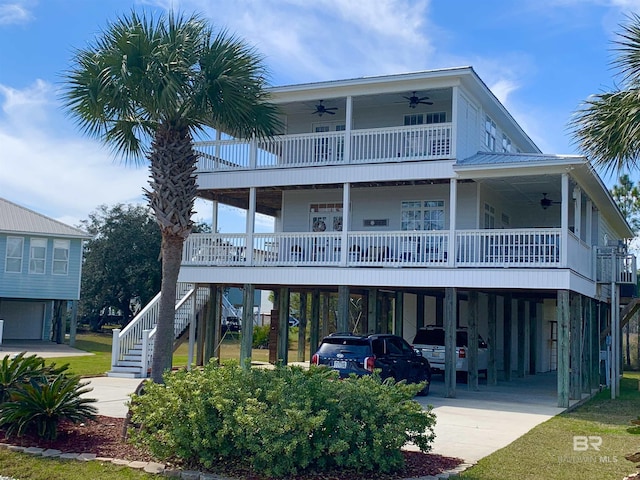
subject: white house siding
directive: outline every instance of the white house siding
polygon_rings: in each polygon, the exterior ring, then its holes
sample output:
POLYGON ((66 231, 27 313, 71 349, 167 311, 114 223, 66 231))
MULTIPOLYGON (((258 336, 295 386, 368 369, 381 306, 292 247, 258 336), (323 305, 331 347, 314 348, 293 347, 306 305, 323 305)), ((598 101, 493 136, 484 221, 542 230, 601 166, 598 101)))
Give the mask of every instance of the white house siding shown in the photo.
POLYGON ((464 159, 473 155, 479 151, 482 140, 482 132, 479 114, 480 108, 466 96, 460 92, 458 98, 458 108, 459 116, 456 120, 457 132, 457 137, 456 154, 458 158, 464 159))

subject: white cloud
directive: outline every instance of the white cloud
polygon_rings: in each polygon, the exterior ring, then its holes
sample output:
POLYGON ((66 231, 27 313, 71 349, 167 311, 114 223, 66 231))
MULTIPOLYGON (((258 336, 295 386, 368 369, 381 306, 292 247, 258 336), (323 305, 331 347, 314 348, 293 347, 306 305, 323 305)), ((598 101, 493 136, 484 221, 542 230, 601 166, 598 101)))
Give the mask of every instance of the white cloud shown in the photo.
POLYGON ((21 91, 0 85, 1 112, 0 121, 0 144, 2 148, 0 159, 0 190, 2 197, 75 226, 100 204, 142 202, 142 187, 146 185, 148 174, 146 168, 125 167, 115 163, 110 153, 96 141, 84 139, 72 123, 60 117, 54 91, 51 85, 41 80, 21 91))
POLYGON ((22 2, 18 1, 16 2, 8 2, 0 4, 0 25, 21 24, 27 23, 33 18, 31 13, 27 6, 27 2, 22 2))

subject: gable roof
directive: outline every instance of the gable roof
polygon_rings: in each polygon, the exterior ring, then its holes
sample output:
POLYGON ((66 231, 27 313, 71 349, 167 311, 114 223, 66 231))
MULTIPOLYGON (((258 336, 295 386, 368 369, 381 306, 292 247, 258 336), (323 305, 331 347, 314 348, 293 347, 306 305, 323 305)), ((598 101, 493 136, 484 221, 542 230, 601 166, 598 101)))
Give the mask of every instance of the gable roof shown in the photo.
POLYGON ((23 234, 35 234, 62 237, 88 239, 93 237, 80 229, 75 228, 9 201, 0 197, 0 233, 23 234))

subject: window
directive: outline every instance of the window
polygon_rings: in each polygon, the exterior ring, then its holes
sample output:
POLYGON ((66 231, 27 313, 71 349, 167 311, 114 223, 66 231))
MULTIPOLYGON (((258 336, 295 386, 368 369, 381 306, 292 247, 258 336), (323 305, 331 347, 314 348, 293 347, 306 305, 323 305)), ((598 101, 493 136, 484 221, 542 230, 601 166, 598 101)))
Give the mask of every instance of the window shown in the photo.
POLYGON ((507 137, 504 133, 502 136, 502 152, 508 153, 512 152, 512 143, 509 137, 507 137))
POLYGON ((485 144, 490 151, 495 151, 496 143, 496 124, 489 116, 485 116, 485 144))
POLYGON ((443 230, 445 226, 444 223, 445 216, 444 207, 444 201, 440 200, 431 200, 429 201, 403 201, 401 205, 401 230, 407 231, 420 230, 443 230))
POLYGON ((446 123, 446 112, 431 112, 433 113, 419 114, 408 114, 404 116, 404 126, 420 125, 425 124, 446 123))
POLYGON ((510 217, 506 213, 502 213, 501 218, 503 226, 509 226, 510 222, 510 217))
POLYGON ((52 273, 56 275, 64 275, 68 274, 70 244, 70 240, 54 240, 52 273))
POLYGON ((342 231, 343 209, 343 203, 319 203, 310 205, 310 224, 312 232, 337 231, 342 231))
POLYGON ((485 203, 484 208, 484 229, 491 229, 495 228, 495 208, 489 204, 485 203))
POLYGON ((422 114, 410 114, 404 116, 404 126, 420 125, 424 124, 424 115, 422 114))
POLYGON ((20 237, 8 237, 7 240, 5 271, 9 273, 21 273, 22 269, 23 249, 24 239, 20 237))
POLYGON ((32 238, 30 242, 29 273, 32 274, 44 274, 45 272, 46 251, 47 247, 47 240, 42 238, 32 238))
POLYGON ((446 121, 446 113, 444 112, 437 112, 433 113, 427 113, 426 116, 425 123, 427 124, 440 123, 445 123, 446 121))

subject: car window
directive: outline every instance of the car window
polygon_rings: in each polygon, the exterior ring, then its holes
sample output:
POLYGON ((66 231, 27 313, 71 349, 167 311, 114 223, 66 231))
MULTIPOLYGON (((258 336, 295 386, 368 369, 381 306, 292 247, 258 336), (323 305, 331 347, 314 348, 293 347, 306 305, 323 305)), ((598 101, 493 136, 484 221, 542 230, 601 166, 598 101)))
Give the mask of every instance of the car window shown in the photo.
POLYGON ((414 344, 420 344, 431 345, 444 346, 444 331, 441 329, 424 329, 418 331, 413 341, 414 344))
POLYGON ((400 355, 402 354, 402 350, 401 346, 397 340, 396 338, 387 338, 386 341, 386 348, 387 354, 394 355, 400 355))
POLYGON ((383 343, 382 339, 377 338, 372 340, 372 346, 373 354, 379 356, 384 355, 385 353, 384 343, 383 343))
POLYGON ((318 353, 325 356, 334 355, 338 353, 344 353, 362 356, 366 356, 370 353, 368 342, 364 339, 326 338, 318 349, 318 353))

